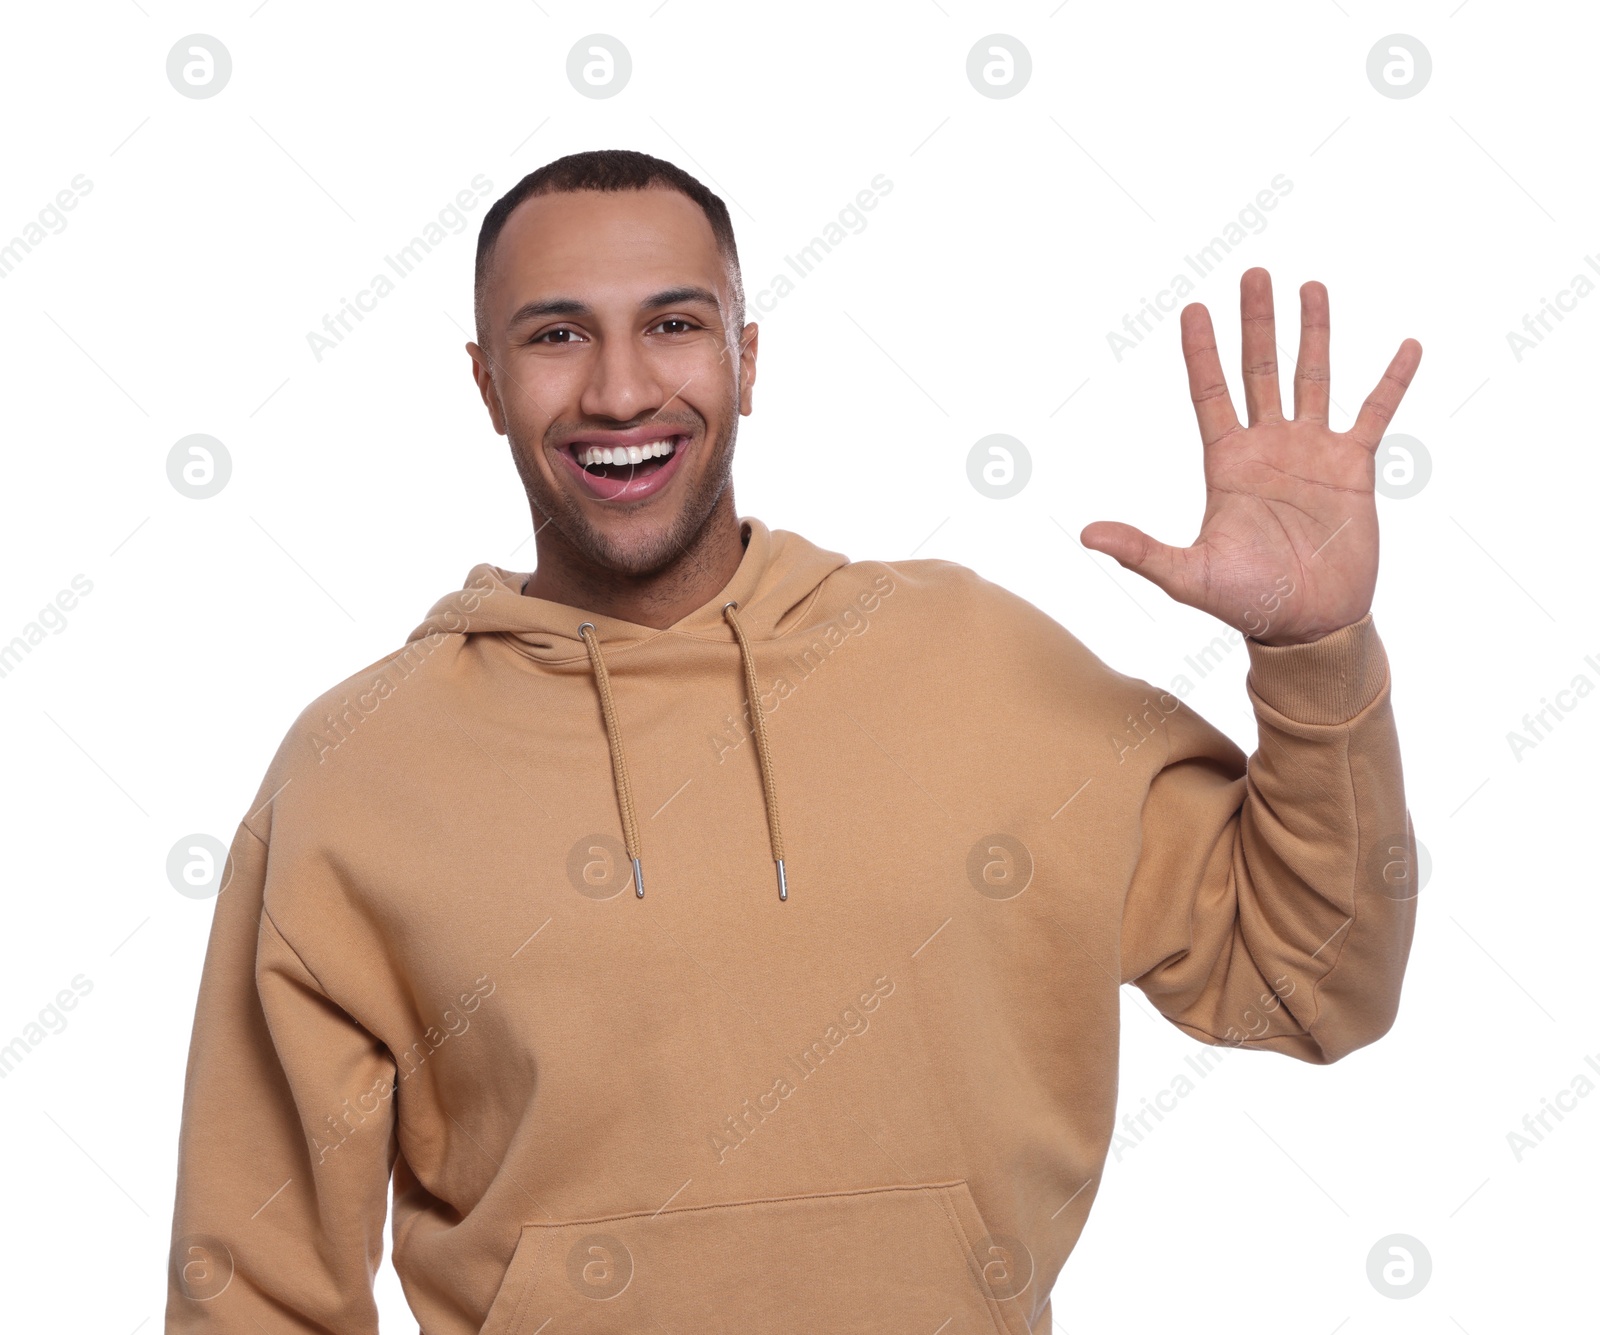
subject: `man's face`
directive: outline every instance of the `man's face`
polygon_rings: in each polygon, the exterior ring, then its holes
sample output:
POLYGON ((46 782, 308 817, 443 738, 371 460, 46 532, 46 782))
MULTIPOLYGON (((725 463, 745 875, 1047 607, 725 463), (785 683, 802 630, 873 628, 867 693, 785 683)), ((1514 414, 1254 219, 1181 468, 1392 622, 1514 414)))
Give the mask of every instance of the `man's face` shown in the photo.
POLYGON ((732 330, 732 285, 708 221, 695 203, 675 190, 656 188, 640 191, 563 193, 525 199, 508 218, 494 249, 483 316, 486 347, 470 343, 474 374, 497 431, 507 435, 539 527, 548 522, 583 561, 613 572, 635 576, 655 572, 687 549, 728 487, 738 416, 750 413, 756 354, 756 325, 732 330))

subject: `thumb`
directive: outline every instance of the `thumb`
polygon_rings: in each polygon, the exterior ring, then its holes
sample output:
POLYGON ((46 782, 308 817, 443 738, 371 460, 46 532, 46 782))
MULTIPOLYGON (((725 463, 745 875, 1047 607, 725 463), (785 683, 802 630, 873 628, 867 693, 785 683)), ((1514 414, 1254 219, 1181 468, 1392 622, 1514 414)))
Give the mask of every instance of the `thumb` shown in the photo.
POLYGON ((1085 547, 1110 556, 1125 568, 1142 576, 1175 598, 1181 582, 1182 550, 1157 541, 1136 527, 1116 521, 1097 521, 1086 526, 1080 534, 1080 541, 1085 547))

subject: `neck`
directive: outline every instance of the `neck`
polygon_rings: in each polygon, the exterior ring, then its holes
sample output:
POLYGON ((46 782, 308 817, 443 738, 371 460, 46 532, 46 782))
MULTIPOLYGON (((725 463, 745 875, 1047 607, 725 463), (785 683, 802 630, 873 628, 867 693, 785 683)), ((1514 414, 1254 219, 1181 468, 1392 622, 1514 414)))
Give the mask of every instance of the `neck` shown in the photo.
POLYGON ((608 570, 584 559, 550 523, 537 527, 537 566, 523 590, 526 595, 660 630, 670 627, 715 597, 732 579, 745 553, 730 487, 683 551, 666 565, 646 575, 635 576, 608 570))

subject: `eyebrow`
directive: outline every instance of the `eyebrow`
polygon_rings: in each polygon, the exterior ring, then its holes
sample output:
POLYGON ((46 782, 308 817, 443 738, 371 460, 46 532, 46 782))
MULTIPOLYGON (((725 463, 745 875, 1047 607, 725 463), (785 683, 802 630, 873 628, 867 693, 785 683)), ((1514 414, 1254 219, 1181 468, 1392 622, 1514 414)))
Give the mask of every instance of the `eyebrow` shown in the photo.
MULTIPOLYGON (((582 301, 567 297, 557 297, 527 302, 516 311, 508 322, 507 328, 512 329, 531 320, 553 317, 572 317, 592 315, 593 309, 582 301)), ((720 303, 716 294, 704 287, 687 285, 666 289, 651 295, 640 302, 638 309, 644 311, 675 305, 704 303, 720 310, 720 303)))

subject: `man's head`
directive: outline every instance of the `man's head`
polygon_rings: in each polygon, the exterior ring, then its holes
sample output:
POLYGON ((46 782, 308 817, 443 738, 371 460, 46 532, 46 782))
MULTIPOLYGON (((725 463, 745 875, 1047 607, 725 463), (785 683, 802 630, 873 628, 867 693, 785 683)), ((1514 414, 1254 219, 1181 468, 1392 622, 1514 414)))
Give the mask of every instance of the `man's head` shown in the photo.
POLYGON ((572 559, 617 576, 645 576, 661 570, 686 550, 720 503, 732 513, 731 463, 739 415, 750 413, 756 354, 756 325, 743 326, 744 300, 736 248, 726 205, 699 182, 667 161, 614 149, 566 156, 525 177, 489 210, 478 237, 475 283, 476 343, 468 343, 474 376, 497 431, 507 435, 539 529, 547 524, 572 559))

